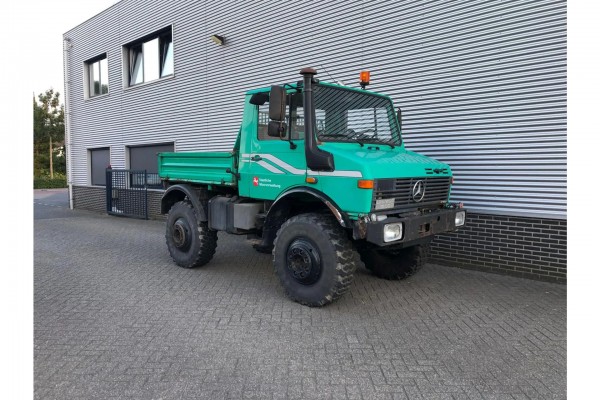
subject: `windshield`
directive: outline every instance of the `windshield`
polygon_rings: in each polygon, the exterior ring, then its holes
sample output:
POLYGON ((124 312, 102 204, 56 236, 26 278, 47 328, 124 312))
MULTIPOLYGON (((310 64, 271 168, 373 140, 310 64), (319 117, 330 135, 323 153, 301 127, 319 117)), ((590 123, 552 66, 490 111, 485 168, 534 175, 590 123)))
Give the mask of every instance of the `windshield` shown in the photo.
POLYGON ((314 99, 317 137, 321 141, 349 142, 368 143, 383 143, 393 145, 401 145, 400 135, 395 118, 392 102, 387 98, 369 93, 322 85, 314 85, 314 99))

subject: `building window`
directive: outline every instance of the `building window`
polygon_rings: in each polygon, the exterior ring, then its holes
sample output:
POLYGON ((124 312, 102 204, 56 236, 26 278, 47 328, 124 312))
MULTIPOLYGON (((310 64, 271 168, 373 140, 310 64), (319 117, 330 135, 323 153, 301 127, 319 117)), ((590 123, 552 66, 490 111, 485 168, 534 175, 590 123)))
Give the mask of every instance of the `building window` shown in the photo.
POLYGON ((106 53, 99 56, 85 62, 86 90, 87 93, 86 98, 88 98, 108 93, 109 89, 108 68, 106 53))
POLYGON ((173 75, 173 51, 172 28, 169 27, 124 46, 124 54, 128 68, 128 86, 133 86, 139 84, 156 80, 168 76, 173 75))
POLYGON ((110 148, 100 148, 98 149, 89 149, 90 164, 91 172, 91 184, 97 186, 106 186, 106 170, 110 164, 110 148))

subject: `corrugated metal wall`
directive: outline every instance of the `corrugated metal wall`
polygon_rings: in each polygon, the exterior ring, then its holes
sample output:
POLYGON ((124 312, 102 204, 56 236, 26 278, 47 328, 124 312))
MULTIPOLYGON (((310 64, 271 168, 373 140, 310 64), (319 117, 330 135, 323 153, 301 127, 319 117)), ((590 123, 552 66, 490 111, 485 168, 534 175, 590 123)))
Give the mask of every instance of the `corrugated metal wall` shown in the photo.
POLYGON ((72 155, 74 184, 88 184, 87 148, 110 145, 112 166, 125 166, 125 146, 173 141, 177 151, 232 148, 241 118, 243 92, 250 88, 301 79, 297 71, 304 66, 316 67, 322 80, 338 79, 355 86, 360 69, 370 69, 372 80, 371 90, 389 94, 403 110, 406 147, 449 163, 457 176, 452 199, 464 202, 469 209, 484 213, 566 218, 566 1, 304 1, 170 2, 125 0, 67 33, 73 44, 70 54, 72 155), (175 77, 134 88, 122 89, 121 45, 168 25, 174 25, 175 77), (83 101, 83 61, 104 52, 109 53, 110 95, 101 98, 83 101), (218 47, 208 39, 212 33, 226 37, 226 46, 218 47))

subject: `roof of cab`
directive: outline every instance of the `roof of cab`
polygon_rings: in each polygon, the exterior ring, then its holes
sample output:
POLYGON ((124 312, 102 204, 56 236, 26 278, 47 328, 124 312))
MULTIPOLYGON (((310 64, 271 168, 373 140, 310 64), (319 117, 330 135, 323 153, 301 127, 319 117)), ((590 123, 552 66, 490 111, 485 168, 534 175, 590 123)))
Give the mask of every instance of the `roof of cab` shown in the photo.
MULTIPOLYGON (((323 81, 319 81, 318 84, 320 85, 327 86, 349 90, 362 93, 366 93, 382 97, 389 98, 387 95, 354 87, 327 82, 323 81)), ((246 91, 246 95, 251 95, 257 93, 271 92, 271 87, 264 87, 246 91)), ((283 84, 288 88, 293 89, 301 89, 302 87, 301 81, 296 83, 287 83, 283 84)))

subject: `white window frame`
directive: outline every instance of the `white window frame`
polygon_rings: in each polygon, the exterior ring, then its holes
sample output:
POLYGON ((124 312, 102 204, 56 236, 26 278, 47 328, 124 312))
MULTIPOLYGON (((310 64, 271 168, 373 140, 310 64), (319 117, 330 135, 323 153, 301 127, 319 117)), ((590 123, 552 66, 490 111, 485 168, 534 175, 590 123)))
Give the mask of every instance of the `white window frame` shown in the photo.
POLYGON ((110 89, 108 65, 108 53, 103 53, 84 62, 83 74, 84 78, 84 99, 94 99, 100 97, 110 95, 110 89), (95 64, 99 65, 98 69, 100 73, 100 91, 102 91, 102 85, 106 84, 106 93, 102 93, 94 94, 91 88, 94 75, 92 71, 95 64), (103 70, 101 64, 102 60, 106 62, 106 70, 103 70))
POLYGON ((175 76, 174 41, 174 35, 173 24, 138 39, 122 45, 123 73, 123 86, 125 89, 137 87, 171 78, 175 76), (152 69, 156 72, 153 76, 148 76, 148 65, 152 65, 152 69), (140 75, 132 84, 132 78, 135 71, 140 75), (148 58, 151 51, 153 56, 149 60, 148 58), (157 40, 155 50, 153 49, 155 40, 157 40), (170 36, 170 41, 163 40, 170 36), (133 52, 138 53, 135 57, 133 52), (165 44, 168 44, 165 49, 165 44))

